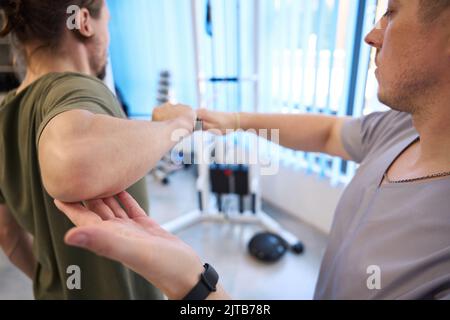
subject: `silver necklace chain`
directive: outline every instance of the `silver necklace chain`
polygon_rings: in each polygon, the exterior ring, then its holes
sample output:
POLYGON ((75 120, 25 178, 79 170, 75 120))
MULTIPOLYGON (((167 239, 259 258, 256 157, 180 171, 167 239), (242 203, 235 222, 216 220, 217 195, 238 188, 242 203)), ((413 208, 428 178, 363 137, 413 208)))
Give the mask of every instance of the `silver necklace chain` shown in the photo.
POLYGON ((409 183, 426 180, 437 178, 440 178, 450 176, 450 172, 444 172, 442 173, 434 174, 418 178, 407 179, 395 181, 390 180, 387 173, 385 173, 385 177, 386 181, 390 184, 398 184, 409 183))
MULTIPOLYGON (((385 180, 390 184, 400 184, 409 183, 427 180, 431 179, 447 177, 450 176, 450 170, 449 172, 445 172, 439 173, 417 178, 399 180, 395 181, 390 179, 388 176, 388 172, 390 167, 384 175, 385 180)), ((410 146, 420 141, 420 137, 418 137, 410 146)))

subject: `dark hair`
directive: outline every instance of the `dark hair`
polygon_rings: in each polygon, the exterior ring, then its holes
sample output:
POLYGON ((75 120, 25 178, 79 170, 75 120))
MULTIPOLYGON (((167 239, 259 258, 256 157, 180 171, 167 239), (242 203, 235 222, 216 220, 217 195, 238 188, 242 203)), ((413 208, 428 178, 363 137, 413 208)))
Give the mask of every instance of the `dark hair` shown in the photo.
POLYGON ((44 46, 57 47, 63 34, 67 19, 68 19, 67 8, 72 5, 76 5, 82 8, 87 8, 94 19, 99 17, 103 2, 102 0, 0 0, 0 11, 3 11, 3 25, 0 24, 0 38, 12 34, 20 44, 26 44, 27 42, 37 40, 44 46))
POLYGON ((426 22, 431 22, 438 18, 445 10, 450 9, 450 0, 420 0, 420 9, 419 7, 421 18, 426 22))

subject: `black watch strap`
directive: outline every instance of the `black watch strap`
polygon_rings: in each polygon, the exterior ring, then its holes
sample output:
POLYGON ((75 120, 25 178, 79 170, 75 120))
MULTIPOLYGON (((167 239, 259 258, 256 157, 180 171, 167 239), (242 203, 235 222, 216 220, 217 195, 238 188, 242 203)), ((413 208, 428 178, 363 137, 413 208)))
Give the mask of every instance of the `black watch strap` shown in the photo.
POLYGON ((193 301, 198 300, 204 300, 213 292, 217 291, 216 287, 219 280, 219 276, 215 269, 208 264, 204 264, 205 272, 200 276, 200 280, 198 283, 191 291, 183 300, 193 301))

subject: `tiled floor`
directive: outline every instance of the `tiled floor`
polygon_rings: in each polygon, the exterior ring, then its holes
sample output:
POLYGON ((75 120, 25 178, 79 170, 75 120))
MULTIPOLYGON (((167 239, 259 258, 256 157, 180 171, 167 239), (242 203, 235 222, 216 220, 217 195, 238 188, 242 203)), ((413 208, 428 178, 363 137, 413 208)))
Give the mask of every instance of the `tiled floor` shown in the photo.
MULTIPOLYGON (((265 265, 255 260, 247 254, 247 245, 250 238, 258 231, 258 227, 208 223, 191 227, 178 234, 182 239, 194 247, 204 261, 211 263, 218 270, 225 288, 235 299, 248 299, 252 300, 261 299, 312 299, 317 279, 321 260, 325 250, 327 240, 325 235, 274 208, 264 206, 264 210, 272 216, 300 239, 305 244, 306 250, 304 254, 299 257, 289 253, 278 263, 271 265, 265 265)), ((196 208, 195 180, 192 171, 182 171, 171 177, 171 183, 167 186, 162 186, 149 178, 149 190, 151 197, 152 216, 160 223, 164 223, 173 219, 196 208)), ((31 283, 22 275, 6 262, 5 258, 0 255, 0 299, 32 299, 31 283)))

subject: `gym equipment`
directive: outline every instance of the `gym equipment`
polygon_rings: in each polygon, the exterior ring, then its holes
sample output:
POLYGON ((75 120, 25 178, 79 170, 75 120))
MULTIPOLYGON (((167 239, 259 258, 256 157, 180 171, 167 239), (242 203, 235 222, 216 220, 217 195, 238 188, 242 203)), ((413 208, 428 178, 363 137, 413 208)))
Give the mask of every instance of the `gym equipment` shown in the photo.
MULTIPOLYGON (((209 222, 250 225, 258 225, 283 239, 288 249, 295 253, 301 253, 297 248, 304 248, 297 238, 286 230, 271 217, 261 210, 261 193, 259 189, 259 165, 244 161, 228 161, 234 153, 238 159, 251 159, 240 154, 240 145, 239 137, 229 137, 227 143, 221 138, 212 136, 204 132, 195 132, 192 138, 190 152, 184 152, 185 155, 192 154, 196 161, 198 174, 197 183, 198 209, 162 226, 170 232, 176 233, 184 229, 200 223, 209 222), (238 198, 238 206, 233 207, 226 204, 230 198, 238 198), (229 145, 228 152, 223 152, 223 145, 229 145)), ((236 54, 234 58, 227 56, 226 62, 234 60, 235 64, 227 64, 226 68, 219 68, 220 54, 226 46, 226 33, 219 39, 221 33, 217 31, 217 26, 213 20, 213 1, 208 0, 206 4, 206 15, 205 30, 207 38, 210 43, 211 67, 200 68, 202 61, 198 60, 196 66, 198 85, 198 100, 200 105, 215 110, 242 111, 242 84, 246 82, 254 87, 254 105, 257 112, 258 81, 257 68, 247 76, 243 76, 241 62, 242 58, 240 16, 240 2, 235 0, 236 8, 236 54), (222 97, 226 97, 226 101, 219 101, 218 96, 219 89, 222 97), (225 45, 218 46, 222 41, 225 45), (205 72, 207 68, 211 73, 205 72)), ((194 26, 194 38, 196 42, 196 56, 202 56, 199 50, 200 46, 197 31, 194 26)), ((193 2, 193 8, 194 22, 197 12, 195 2, 193 2)))
POLYGON ((157 100, 158 105, 161 105, 170 101, 170 86, 171 85, 170 80, 171 76, 170 72, 165 70, 160 72, 160 76, 157 100))
POLYGON ((164 225, 163 228, 171 233, 175 233, 200 223, 208 222, 258 225, 282 239, 287 249, 298 255, 303 252, 297 248, 303 248, 303 244, 293 235, 285 229, 266 213, 261 210, 261 194, 259 188, 259 166, 255 164, 243 163, 238 160, 244 158, 239 149, 234 143, 228 143, 221 137, 215 137, 205 132, 195 132, 193 138, 194 153, 198 167, 197 191, 198 195, 198 209, 164 225), (239 199, 239 209, 226 208, 222 200, 224 196, 237 195, 239 199), (238 162, 231 164, 227 164, 227 159, 233 152, 238 162), (251 198, 249 209, 245 208, 245 198, 251 198), (223 152, 224 144, 228 146, 227 151, 223 152))
POLYGON ((288 245, 279 235, 268 232, 264 232, 256 235, 252 238, 248 246, 249 253, 256 258, 264 262, 275 262, 280 260, 284 256, 288 249, 288 245))
MULTIPOLYGON (((156 181, 158 181, 164 185, 168 185, 170 182, 170 176, 174 173, 184 168, 184 166, 177 164, 172 161, 172 154, 168 153, 160 160, 155 168, 151 171, 151 175, 153 176, 156 181)), ((169 71, 164 70, 160 72, 159 86, 157 96, 157 104, 161 105, 170 101, 170 97, 171 75, 169 71)), ((183 154, 179 152, 178 157, 182 159, 183 154)))

